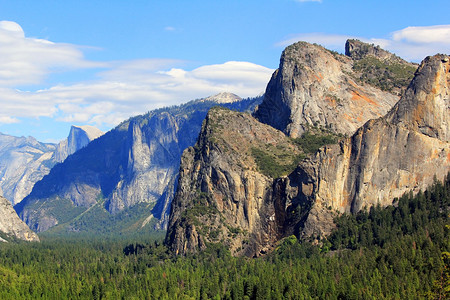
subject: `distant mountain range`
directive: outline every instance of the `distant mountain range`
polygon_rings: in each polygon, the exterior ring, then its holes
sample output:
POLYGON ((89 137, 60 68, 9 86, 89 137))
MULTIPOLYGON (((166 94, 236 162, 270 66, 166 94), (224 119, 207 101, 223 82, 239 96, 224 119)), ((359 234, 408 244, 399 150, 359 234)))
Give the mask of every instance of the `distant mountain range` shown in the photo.
POLYGON ((195 144, 204 118, 211 107, 218 105, 241 111, 252 111, 262 98, 243 99, 230 93, 223 93, 218 95, 189 102, 183 105, 154 110, 144 115, 131 118, 67 158, 64 162, 55 166, 50 173, 35 185, 31 194, 14 207, 21 218, 34 230, 38 232, 46 231, 53 227, 52 232, 78 232, 103 233, 165 229, 167 225, 169 209, 176 187, 180 158, 184 149, 195 144))
POLYGON ((0 133, 0 194, 6 198, 14 205, 18 203, 30 193, 35 183, 40 180, 49 173, 51 168, 56 164, 64 161, 69 155, 86 146, 89 142, 103 134, 103 132, 96 128, 91 126, 72 126, 68 138, 56 144, 38 142, 34 137, 16 137, 0 133))

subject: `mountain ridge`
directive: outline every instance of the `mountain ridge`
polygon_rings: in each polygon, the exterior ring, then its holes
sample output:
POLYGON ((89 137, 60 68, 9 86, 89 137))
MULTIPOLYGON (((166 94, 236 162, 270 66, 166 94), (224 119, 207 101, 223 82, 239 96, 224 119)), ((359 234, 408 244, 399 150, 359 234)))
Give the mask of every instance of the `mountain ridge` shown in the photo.
MULTIPOLYGON (((185 148, 194 144, 208 109, 216 105, 222 105, 239 110, 251 109, 260 102, 258 98, 223 103, 213 100, 198 99, 179 106, 157 109, 146 114, 133 117, 123 122, 115 128, 69 157, 66 161, 52 169, 49 175, 35 185, 33 191, 24 203, 15 207, 21 217, 33 229, 41 232, 60 224, 66 232, 82 230, 89 231, 89 222, 95 221, 95 215, 83 223, 76 221, 76 216, 97 203, 99 198, 104 200, 102 215, 106 212, 112 218, 116 215, 121 215, 140 203, 153 206, 139 212, 142 224, 153 215, 152 221, 143 227, 161 229, 166 227, 170 205, 176 186, 181 154, 185 148), (71 213, 63 213, 62 207, 71 213)), ((224 94, 228 100, 231 94, 224 94)))
MULTIPOLYGON (((342 212, 356 212, 364 208, 379 204, 383 206, 392 204, 393 199, 411 191, 415 193, 424 190, 436 180, 442 181, 450 169, 450 145, 448 137, 450 110, 448 103, 449 99, 450 66, 447 55, 436 55, 423 60, 405 94, 386 116, 375 120, 370 120, 353 135, 339 144, 330 146, 317 153, 316 157, 303 163, 302 170, 308 175, 303 180, 311 183, 310 201, 317 205, 312 208, 315 217, 319 219, 328 214, 327 207, 342 212)), ((305 224, 304 236, 311 236, 318 234, 325 237, 329 230, 321 231, 318 221, 312 219, 305 224)))

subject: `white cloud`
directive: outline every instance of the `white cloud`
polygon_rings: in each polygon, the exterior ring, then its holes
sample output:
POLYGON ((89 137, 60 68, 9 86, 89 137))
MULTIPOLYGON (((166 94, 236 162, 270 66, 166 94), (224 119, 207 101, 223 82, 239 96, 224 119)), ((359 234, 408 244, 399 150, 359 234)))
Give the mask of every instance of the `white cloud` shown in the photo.
POLYGON ((49 73, 52 72, 70 69, 87 68, 104 66, 104 64, 85 60, 81 51, 74 45, 59 43, 55 43, 45 40, 25 37, 23 30, 19 24, 9 21, 0 21, 0 86, 11 86, 35 84, 42 82, 49 73))
POLYGON ((98 126, 105 125, 113 126, 131 116, 144 113, 155 108, 179 104, 197 98, 209 96, 220 92, 227 91, 235 93, 243 97, 248 97, 258 95, 263 91, 273 71, 262 66, 246 62, 227 62, 222 64, 203 66, 190 71, 179 68, 170 68, 165 71, 158 71, 159 67, 172 63, 179 64, 179 61, 160 60, 141 60, 135 61, 110 63, 116 68, 99 73, 99 80, 83 82, 71 85, 59 85, 33 92, 29 92, 4 88, 0 89, 0 124, 8 115, 18 118, 31 117, 35 118, 45 116, 54 118, 60 121, 75 123, 90 123, 98 126))
POLYGON ((13 124, 21 122, 18 119, 9 117, 10 116, 0 116, 0 124, 13 124))
POLYGON ((263 91, 273 71, 262 66, 247 62, 230 61, 223 64, 209 65, 200 67, 191 71, 187 71, 180 69, 171 69, 169 72, 160 72, 170 77, 169 86, 170 90, 176 90, 181 94, 185 91, 191 90, 198 95, 209 95, 217 92, 226 91, 236 93, 242 97, 255 96, 263 91))
POLYGON ((396 31, 392 33, 392 40, 399 42, 404 41, 404 42, 420 44, 436 44, 434 43, 450 45, 450 25, 435 25, 437 26, 417 27, 408 27, 402 30, 396 31))
POLYGON ((441 53, 450 54, 450 25, 438 25, 434 26, 410 27, 397 31, 393 32, 390 39, 384 40, 386 48, 407 59, 416 61, 420 61, 427 56, 441 53))
POLYGON ((369 38, 365 37, 340 35, 321 33, 310 33, 294 35, 276 44, 276 46, 286 46, 299 41, 306 41, 312 43, 318 43, 330 49, 344 52, 345 41, 350 38, 358 39, 368 43, 373 43, 385 49, 390 51, 407 60, 412 61, 419 62, 427 56, 439 53, 450 54, 450 25, 439 25, 435 26, 410 27, 390 33, 390 38, 369 38))

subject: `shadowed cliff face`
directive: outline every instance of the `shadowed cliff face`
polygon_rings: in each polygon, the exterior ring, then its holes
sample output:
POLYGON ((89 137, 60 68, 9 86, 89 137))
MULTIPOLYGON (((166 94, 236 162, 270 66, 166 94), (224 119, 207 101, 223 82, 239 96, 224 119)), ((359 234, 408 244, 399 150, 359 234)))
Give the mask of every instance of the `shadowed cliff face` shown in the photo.
MULTIPOLYGON (((367 60, 358 60, 329 51, 320 46, 299 42, 286 48, 281 56, 279 68, 275 72, 268 84, 263 102, 258 108, 254 115, 258 120, 282 131, 292 137, 298 137, 307 130, 308 126, 322 126, 338 133, 351 135, 368 120, 385 115, 399 99, 398 95, 401 91, 402 87, 379 86, 372 80, 365 80, 359 67, 363 67, 365 71, 375 69, 380 69, 384 75, 393 64, 408 76, 410 80, 415 69, 412 65, 400 59, 389 61, 385 57, 395 57, 385 50, 359 52, 358 59, 366 56, 367 60)), ((358 46, 364 45, 369 49, 376 49, 373 46, 359 42, 358 46)), ((380 74, 372 74, 376 77, 380 74)))
MULTIPOLYGON (((38 231, 45 231, 59 224, 70 222, 86 211, 97 206, 113 215, 141 203, 155 204, 163 195, 175 176, 179 166, 179 159, 184 148, 195 142, 202 120, 206 113, 206 108, 202 110, 189 112, 164 110, 133 118, 92 142, 86 147, 72 155, 63 163, 55 166, 47 177, 37 183, 31 194, 16 209, 21 217, 32 228, 38 231)), ((150 207, 147 212, 142 212, 142 222, 153 213, 150 207)), ((78 225, 69 225, 70 230, 78 230, 78 225)), ((166 212, 154 212, 160 216, 166 212)), ((89 230, 89 223, 84 230, 89 230)))
POLYGON ((330 232, 319 226, 313 216, 324 216, 328 214, 328 207, 341 212, 355 212, 363 208, 378 204, 384 206, 392 204, 393 199, 409 191, 416 193, 433 183, 434 179, 443 180, 450 170, 450 145, 449 141, 450 103, 449 97, 450 67, 448 56, 438 55, 427 58, 422 62, 404 96, 385 117, 369 121, 351 137, 336 145, 328 146, 322 149, 311 159, 301 163, 299 167, 307 173, 313 191, 309 197, 312 204, 311 215, 308 219, 303 230, 304 236, 325 235, 330 232))
POLYGON ((40 241, 37 235, 29 229, 27 225, 19 218, 11 204, 6 198, 0 196, 0 234, 4 237, 0 237, 0 241, 4 241, 10 238, 28 241, 40 241))

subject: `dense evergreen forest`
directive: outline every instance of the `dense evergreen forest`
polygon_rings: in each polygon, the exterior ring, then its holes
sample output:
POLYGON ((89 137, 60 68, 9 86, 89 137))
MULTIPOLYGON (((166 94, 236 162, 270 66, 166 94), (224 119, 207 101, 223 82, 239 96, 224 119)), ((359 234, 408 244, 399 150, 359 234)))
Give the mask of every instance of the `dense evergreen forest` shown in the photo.
POLYGON ((436 182, 430 189, 415 196, 409 194, 394 200, 394 205, 386 208, 375 207, 354 215, 344 215, 336 218, 337 228, 329 238, 316 245, 306 242, 299 242, 294 235, 285 239, 272 254, 256 259, 232 257, 227 250, 218 245, 211 245, 206 252, 186 257, 175 257, 156 239, 131 238, 97 239, 83 237, 66 239, 41 236, 42 243, 0 244, 0 299, 243 299, 450 299, 450 246, 449 231, 450 177, 443 183, 436 182))

